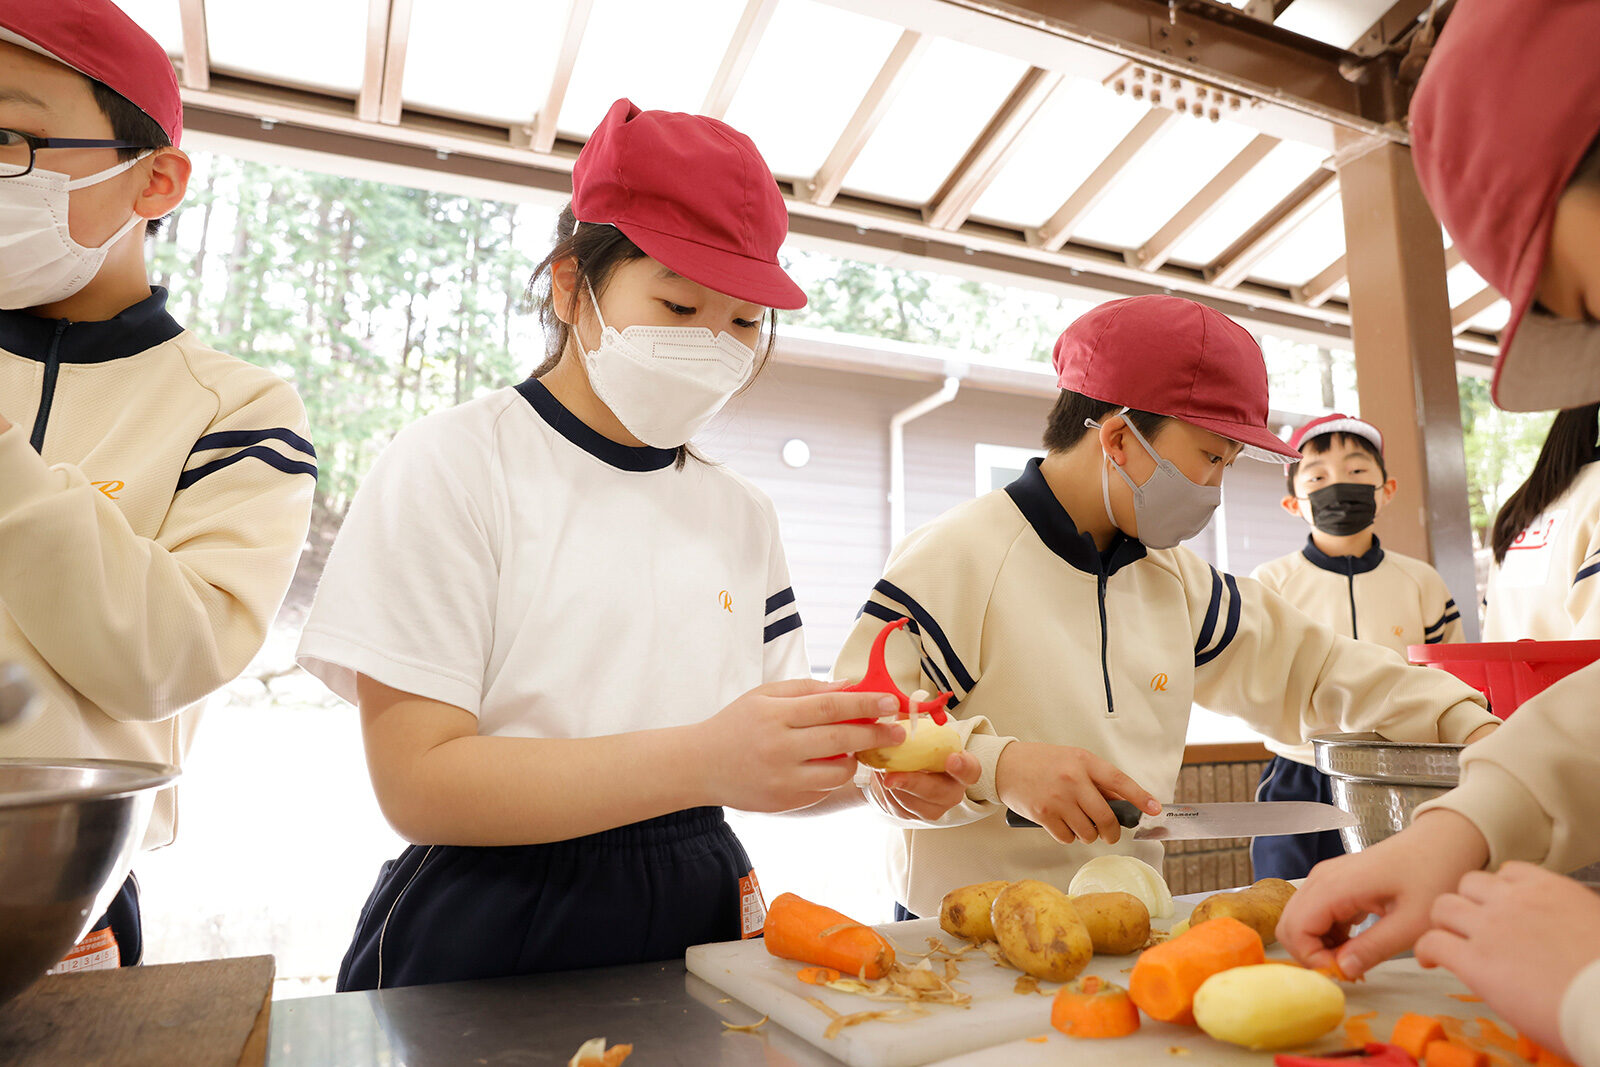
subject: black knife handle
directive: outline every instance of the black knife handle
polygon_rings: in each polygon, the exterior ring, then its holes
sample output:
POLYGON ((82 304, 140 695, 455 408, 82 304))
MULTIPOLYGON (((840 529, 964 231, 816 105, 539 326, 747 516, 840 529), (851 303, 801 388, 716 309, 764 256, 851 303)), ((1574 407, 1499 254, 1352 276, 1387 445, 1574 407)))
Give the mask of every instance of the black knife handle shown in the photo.
MULTIPOLYGON (((1138 826, 1142 816, 1140 809, 1131 802, 1121 799, 1109 799, 1108 804, 1122 827, 1130 829, 1138 826)), ((1008 826, 1016 828, 1037 828, 1038 824, 1014 811, 1007 810, 1006 821, 1008 826)))

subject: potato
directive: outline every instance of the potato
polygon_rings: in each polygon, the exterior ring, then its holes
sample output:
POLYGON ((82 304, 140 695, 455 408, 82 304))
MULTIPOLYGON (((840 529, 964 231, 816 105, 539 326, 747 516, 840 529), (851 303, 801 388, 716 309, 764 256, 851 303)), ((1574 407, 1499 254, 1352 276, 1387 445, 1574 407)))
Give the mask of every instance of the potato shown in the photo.
POLYGON ((1068 896, 1056 887, 1036 880, 1022 880, 1009 885, 997 895, 991 908, 991 921, 997 941, 1007 958, 1024 972, 1046 981, 1064 982, 1076 977, 1089 963, 1094 952, 1088 929, 1068 896))
POLYGON ((892 772, 944 772, 949 756, 962 751, 964 747, 960 734, 949 721, 942 725, 934 723, 930 717, 918 715, 898 722, 907 730, 907 738, 898 745, 861 751, 854 754, 860 762, 875 769, 892 772))
POLYGON ((1274 1050, 1306 1045, 1339 1025, 1345 1014, 1345 995, 1336 983, 1322 975, 1302 968, 1271 963, 1230 969, 1211 976, 1197 989, 1193 1007, 1195 1019, 1200 1028, 1213 1038, 1257 1050, 1274 1050))
POLYGON ((1088 929, 1095 954, 1126 955, 1140 950, 1148 940, 1150 932, 1150 915, 1144 903, 1135 895, 1120 892, 1086 894, 1069 898, 1088 929))
POLYGON ((940 927, 947 932, 974 942, 996 940, 991 918, 991 908, 994 900, 1010 883, 1002 880, 976 884, 953 890, 943 897, 940 912, 940 927))
POLYGON ((1264 946, 1271 946, 1276 940, 1275 931, 1289 898, 1295 893, 1295 887, 1284 879, 1266 878, 1243 890, 1216 894, 1203 900, 1190 916, 1191 925, 1222 916, 1230 916, 1252 927, 1261 937, 1264 946))

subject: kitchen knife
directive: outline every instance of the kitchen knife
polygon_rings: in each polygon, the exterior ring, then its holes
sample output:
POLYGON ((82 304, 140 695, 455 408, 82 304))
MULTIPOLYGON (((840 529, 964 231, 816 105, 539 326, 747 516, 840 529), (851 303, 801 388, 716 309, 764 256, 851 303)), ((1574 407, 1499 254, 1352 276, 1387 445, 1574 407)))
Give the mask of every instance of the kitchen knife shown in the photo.
MULTIPOLYGON (((1290 835, 1336 829, 1357 824, 1356 817, 1329 804, 1302 801, 1234 802, 1166 805, 1159 816, 1144 815, 1133 803, 1116 798, 1108 801, 1121 826, 1135 830, 1133 839, 1157 841, 1290 835)), ((1015 812, 1007 811, 1007 826, 1037 828, 1037 824, 1015 812)))

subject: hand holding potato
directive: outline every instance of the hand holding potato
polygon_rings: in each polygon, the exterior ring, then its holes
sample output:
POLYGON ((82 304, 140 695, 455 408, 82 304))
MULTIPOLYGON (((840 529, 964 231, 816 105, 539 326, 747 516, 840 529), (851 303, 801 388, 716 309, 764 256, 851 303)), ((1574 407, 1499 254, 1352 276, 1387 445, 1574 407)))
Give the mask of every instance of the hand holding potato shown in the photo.
POLYGON ((1131 778, 1097 755, 1081 748, 1017 741, 1004 747, 997 766, 996 785, 1002 802, 1010 809, 1036 822, 1061 843, 1106 841, 1115 844, 1123 831, 1108 803, 1108 798, 1124 798, 1151 815, 1160 813, 1160 804, 1131 778))
POLYGON ((977 758, 961 750, 946 756, 943 771, 900 772, 892 771, 875 774, 875 791, 888 811, 898 817, 933 822, 938 820, 966 798, 966 789, 977 782, 982 770, 977 758))

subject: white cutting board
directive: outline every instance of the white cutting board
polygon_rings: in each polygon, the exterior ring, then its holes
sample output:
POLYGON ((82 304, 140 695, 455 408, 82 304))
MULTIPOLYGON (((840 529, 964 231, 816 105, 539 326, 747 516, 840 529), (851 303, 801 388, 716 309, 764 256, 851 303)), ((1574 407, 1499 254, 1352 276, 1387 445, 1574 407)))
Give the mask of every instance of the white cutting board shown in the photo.
MULTIPOLYGON (((1016 994, 1013 989, 1020 972, 995 966, 977 950, 960 960, 960 975, 973 999, 969 1008, 925 1004, 928 1016, 901 1022, 872 1021, 850 1027, 830 1041, 823 1035, 831 1019, 805 1000, 814 996, 842 1014, 902 1006, 806 985, 794 977, 801 964, 771 956, 760 940, 693 946, 686 953, 687 970, 851 1067, 911 1067, 938 1062, 974 1067, 1025 1067, 1030 1064, 1061 1063, 1118 1065, 1171 1062, 1175 1067, 1271 1063, 1272 1057, 1215 1042, 1196 1029, 1145 1020, 1139 1033, 1123 1039, 1096 1041, 1067 1038, 1049 1027, 1051 996, 1016 994), (1188 1052, 1170 1053, 1175 1045, 1188 1052)), ((1465 993, 1465 988, 1448 973, 1423 971, 1412 961, 1403 959, 1374 970, 1368 982, 1347 986, 1348 1014, 1377 1010, 1380 1014, 1369 1022, 1378 1041, 1386 1038, 1395 1018, 1406 1011, 1454 1015, 1468 1022, 1477 1016, 1490 1016, 1482 1004, 1451 1000, 1450 993, 1465 993)), ((937 937, 956 951, 965 943, 940 931, 936 918, 876 926, 894 945, 901 961, 910 964, 927 950, 927 937, 937 937)), ((1125 987, 1136 956, 1095 957, 1087 971, 1125 987)), ((1315 1048, 1331 1050, 1342 1046, 1343 1030, 1337 1030, 1315 1048)), ((1190 913, 1194 903, 1177 901, 1178 920, 1190 913)), ((1268 957, 1288 958, 1280 946, 1274 945, 1268 957)), ((1040 983, 1041 989, 1053 995, 1057 984, 1040 983)), ((1154 923, 1166 929, 1177 919, 1154 923)))

